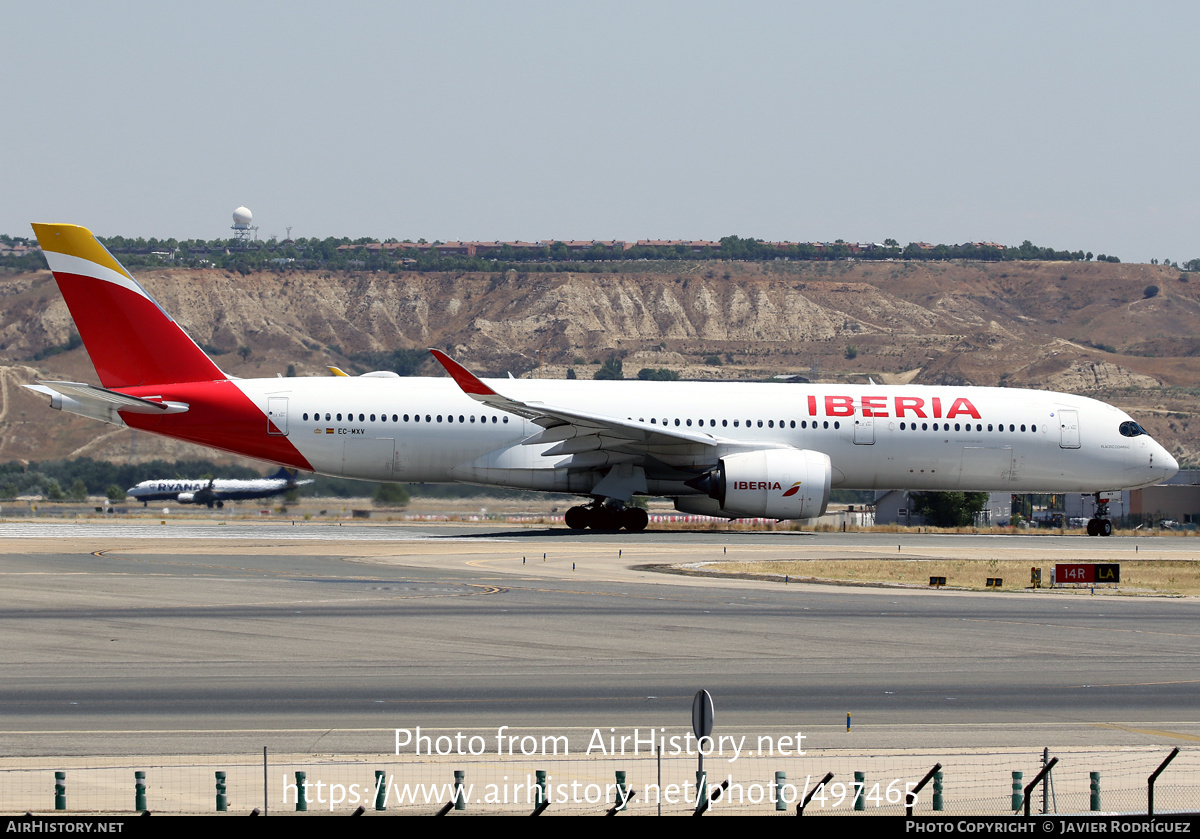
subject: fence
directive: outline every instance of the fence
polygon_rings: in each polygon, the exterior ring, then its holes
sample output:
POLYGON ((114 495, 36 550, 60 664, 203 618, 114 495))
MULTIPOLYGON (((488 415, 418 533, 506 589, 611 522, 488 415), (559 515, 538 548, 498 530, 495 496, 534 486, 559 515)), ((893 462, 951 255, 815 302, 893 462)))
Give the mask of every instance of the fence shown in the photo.
MULTIPOLYGON (((433 814, 456 797, 455 772, 462 772, 462 799, 467 812, 526 814, 539 802, 537 771, 545 772, 550 811, 560 814, 596 814, 610 808, 617 797, 616 772, 622 772, 632 793, 626 809, 632 814, 686 815, 696 807, 696 758, 692 756, 661 756, 645 752, 615 757, 564 755, 538 757, 369 755, 359 756, 271 755, 265 764, 263 755, 177 758, 29 758, 0 760, 0 812, 53 812, 56 808, 55 772, 65 773, 63 806, 73 813, 133 813, 139 803, 134 772, 145 772, 144 807, 162 813, 214 813, 217 808, 216 772, 224 772, 228 812, 244 814, 256 808, 269 814, 294 814, 302 798, 309 813, 349 813, 361 805, 371 812, 381 801, 389 814, 433 814)), ((853 752, 838 750, 793 757, 706 758, 705 763, 710 788, 727 781, 729 786, 711 806, 710 814, 794 814, 796 804, 830 771, 835 778, 814 796, 804 815, 895 815, 904 813, 904 790, 916 785, 936 761, 942 763, 941 812, 950 815, 1000 815, 1013 813, 1013 772, 1021 772, 1027 784, 1043 766, 1041 751, 960 750, 941 754, 906 751, 853 752), (862 786, 855 788, 855 773, 863 773, 862 786), (786 781, 776 784, 778 772, 786 773, 786 781)), ((1068 814, 1088 813, 1092 805, 1091 773, 1100 773, 1099 812, 1134 814, 1147 812, 1147 778, 1171 752, 1165 747, 1050 751, 1058 760, 1045 791, 1046 812, 1068 814)), ((1182 751, 1157 780, 1154 793, 1155 814, 1200 810, 1200 753, 1182 751)), ((920 792, 914 814, 935 814, 933 783, 920 792)), ((1032 795, 1032 811, 1043 812, 1042 788, 1032 795)))

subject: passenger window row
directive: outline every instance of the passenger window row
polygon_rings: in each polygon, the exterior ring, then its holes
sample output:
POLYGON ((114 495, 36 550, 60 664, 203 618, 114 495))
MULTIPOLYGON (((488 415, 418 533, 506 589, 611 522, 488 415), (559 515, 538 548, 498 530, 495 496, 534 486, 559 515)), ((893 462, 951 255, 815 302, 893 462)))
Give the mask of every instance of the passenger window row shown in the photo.
MULTIPOLYGON (((436 415, 425 414, 423 420, 421 414, 391 414, 391 423, 405 422, 448 423, 453 423, 457 420, 454 415, 436 415)), ((343 421, 343 414, 326 412, 323 421, 320 412, 315 412, 311 414, 313 422, 322 422, 343 421)), ((369 414, 359 413, 356 420, 354 413, 346 413, 344 422, 376 422, 377 414, 369 414)), ((468 417, 464 415, 457 415, 458 424, 478 423, 485 424, 489 422, 488 417, 472 415, 468 417)), ((500 417, 492 415, 489 421, 493 424, 506 424, 510 421, 507 415, 500 417)), ((379 422, 388 422, 388 414, 381 414, 377 417, 379 422)), ((306 412, 302 414, 303 421, 309 421, 310 413, 306 412)))
MULTIPOLYGON (((391 423, 408 422, 476 424, 508 424, 510 419, 507 415, 501 416, 449 415, 390 414, 391 423)), ((779 420, 778 428, 805 429, 831 428, 830 421, 811 421, 779 420)), ((680 427, 706 427, 706 419, 661 419, 651 417, 649 423, 680 427)), ((325 412, 323 421, 321 412, 312 412, 311 417, 313 422, 356 421, 355 413, 339 413, 325 412)), ((357 413, 357 422, 388 422, 388 414, 373 414, 357 413)), ((928 423, 922 422, 919 431, 951 431, 951 423, 928 423)), ((757 420, 745 419, 743 427, 776 428, 776 420, 757 420)), ((983 423, 972 424, 953 423, 953 431, 981 432, 985 429, 983 423)), ((1136 436, 1147 433, 1134 423, 1128 422, 1121 425, 1121 432, 1126 436, 1136 436)), ((722 419, 719 427, 742 427, 743 420, 722 419)), ((988 432, 1005 432, 1005 424, 988 424, 986 428, 988 432)), ((918 430, 918 423, 901 421, 900 430, 918 430)), ((1037 433, 1037 425, 1020 424, 1019 431, 1037 433)), ((1008 424, 1007 431, 1014 434, 1018 429, 1017 424, 1008 424)), ((707 427, 717 428, 718 420, 708 419, 707 427)), ((310 421, 310 412, 303 412, 302 421, 310 421)), ((832 422, 833 429, 840 430, 840 422, 836 420, 832 422)), ((639 422, 645 422, 645 418, 639 418, 639 422)))
MULTIPOLYGON (((985 427, 980 423, 975 424, 973 429, 971 423, 962 424, 954 422, 953 431, 963 430, 968 432, 973 431, 982 432, 985 427)), ((942 423, 939 430, 939 423, 934 422, 932 426, 932 431, 951 431, 950 423, 942 423)), ((1004 424, 993 425, 989 423, 986 428, 987 432, 1002 432, 1006 430, 1004 424)), ((1037 425, 1020 424, 1019 432, 1026 432, 1037 433, 1037 425)), ((918 430, 917 423, 908 423, 900 422, 900 430, 918 430)), ((1016 432, 1019 427, 1015 424, 1008 424, 1007 432, 1016 432)), ((930 430, 929 423, 921 423, 920 430, 930 430)))
MULTIPOLYGON (((745 419, 744 424, 745 428, 758 427, 776 428, 776 420, 757 420, 745 419)), ((741 427, 742 421, 738 419, 730 420, 724 419, 720 421, 720 427, 741 427)), ((798 428, 797 420, 778 420, 778 428, 789 427, 793 429, 798 428)), ((677 427, 681 426, 692 427, 693 419, 684 419, 674 418, 673 425, 677 427)), ((806 419, 799 422, 799 428, 805 429, 809 428, 809 423, 806 419)), ((718 423, 714 418, 707 420, 708 427, 717 427, 718 423)), ((663 417, 660 425, 667 426, 672 424, 672 420, 663 417)), ((705 427, 706 421, 698 418, 694 423, 699 427, 705 427)), ((831 424, 834 429, 840 429, 840 421, 835 421, 831 424)), ((660 424, 657 418, 653 417, 648 421, 652 424, 660 424)), ((812 420, 811 428, 818 429, 818 421, 812 420)), ((823 421, 823 428, 830 429, 830 421, 823 421)), ((639 418, 638 422, 645 422, 645 418, 639 418)))

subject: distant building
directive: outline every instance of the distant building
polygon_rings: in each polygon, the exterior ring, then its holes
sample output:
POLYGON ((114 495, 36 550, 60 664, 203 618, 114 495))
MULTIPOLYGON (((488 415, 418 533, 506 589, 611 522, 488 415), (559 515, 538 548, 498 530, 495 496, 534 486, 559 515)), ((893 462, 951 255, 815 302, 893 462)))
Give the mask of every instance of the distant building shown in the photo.
MULTIPOLYGON (((903 526, 922 526, 927 523, 924 517, 913 512, 911 492, 901 490, 893 490, 878 493, 873 503, 875 514, 874 518, 877 525, 892 524, 903 526)), ((1008 526, 1011 521, 1012 495, 1007 492, 990 493, 984 508, 976 517, 976 526, 1008 526)))
POLYGON ((1189 524, 1200 524, 1200 469, 1182 470, 1163 484, 1130 492, 1129 511, 1131 515, 1152 515, 1157 519, 1163 518, 1189 524))

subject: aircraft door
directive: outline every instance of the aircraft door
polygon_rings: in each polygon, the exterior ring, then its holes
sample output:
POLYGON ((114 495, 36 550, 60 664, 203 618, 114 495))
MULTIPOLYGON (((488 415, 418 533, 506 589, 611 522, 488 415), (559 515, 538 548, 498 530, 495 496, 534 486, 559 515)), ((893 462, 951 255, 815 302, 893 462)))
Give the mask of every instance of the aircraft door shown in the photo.
POLYGON ((1059 409, 1058 416, 1060 427, 1060 448, 1081 448, 1078 414, 1077 410, 1065 410, 1059 409))
POLYGON ((393 464, 392 466, 394 477, 399 479, 405 476, 408 463, 407 441, 402 440, 396 443, 393 455, 393 464))
POLYGON ((287 397, 269 397, 267 414, 268 422, 267 432, 271 435, 288 436, 288 401, 287 397))
POLYGON ((875 438, 873 424, 873 417, 864 416, 860 413, 855 414, 854 425, 854 443, 858 445, 871 445, 875 443, 875 438))

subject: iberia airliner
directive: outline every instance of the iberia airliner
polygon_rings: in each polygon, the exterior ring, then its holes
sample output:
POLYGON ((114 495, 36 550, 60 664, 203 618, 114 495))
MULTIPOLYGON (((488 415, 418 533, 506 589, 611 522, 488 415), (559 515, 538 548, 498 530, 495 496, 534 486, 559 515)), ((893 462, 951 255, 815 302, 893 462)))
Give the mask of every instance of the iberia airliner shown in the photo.
MULTIPOLYGON (((376 481, 456 482, 577 494, 591 500, 567 511, 569 527, 642 530, 648 522, 644 511, 628 504, 634 495, 669 496, 680 511, 726 517, 813 518, 825 512, 831 488, 1096 493, 1154 485, 1176 474, 1177 461, 1124 412, 1100 401, 1064 393, 975 387, 613 381, 481 380, 445 354, 431 349, 449 378, 402 378, 382 371, 355 377, 239 379, 226 376, 85 227, 35 223, 34 230, 98 375, 101 384, 49 381, 27 386, 50 396, 54 408, 307 471, 376 481)), ((1112 533, 1109 520, 1099 517, 1089 524, 1089 533, 1112 533)))

